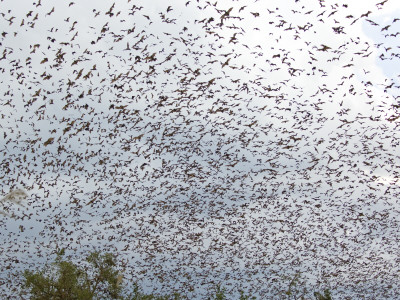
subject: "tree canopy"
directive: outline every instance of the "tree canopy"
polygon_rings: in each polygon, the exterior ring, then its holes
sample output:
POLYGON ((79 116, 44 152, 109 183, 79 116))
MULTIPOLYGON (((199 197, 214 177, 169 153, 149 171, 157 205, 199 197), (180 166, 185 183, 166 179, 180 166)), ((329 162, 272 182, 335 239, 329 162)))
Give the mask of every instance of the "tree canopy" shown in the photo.
MULTIPOLYGON (((116 269, 116 264, 114 256, 109 253, 102 254, 97 251, 91 252, 86 259, 90 268, 79 267, 82 262, 75 263, 64 258, 65 250, 61 249, 58 254, 55 262, 38 271, 26 270, 23 275, 24 279, 24 290, 23 294, 28 294, 30 300, 82 300, 105 299, 138 300, 181 300, 190 298, 185 292, 162 295, 149 294, 143 293, 141 287, 135 282, 130 285, 123 281, 123 274, 116 269)), ((288 288, 285 292, 281 293, 281 299, 304 299, 306 289, 299 281, 300 275, 296 274, 290 281, 288 288)), ((217 284, 210 292, 209 300, 223 300, 235 298, 227 294, 227 290, 221 284, 217 284)), ((327 289, 322 293, 315 291, 314 296, 316 300, 331 300, 331 292, 327 289)), ((258 298, 254 296, 247 295, 241 290, 238 300, 254 300, 258 298)))
POLYGON ((93 252, 88 256, 86 260, 90 268, 83 268, 72 262, 63 259, 63 249, 58 255, 56 261, 42 270, 37 272, 26 270, 24 274, 25 281, 24 285, 29 291, 32 300, 42 300, 57 299, 61 300, 72 299, 82 300, 101 299, 121 299, 121 286, 122 280, 119 276, 118 272, 115 268, 115 261, 113 256, 109 253, 101 254, 98 252, 93 252))

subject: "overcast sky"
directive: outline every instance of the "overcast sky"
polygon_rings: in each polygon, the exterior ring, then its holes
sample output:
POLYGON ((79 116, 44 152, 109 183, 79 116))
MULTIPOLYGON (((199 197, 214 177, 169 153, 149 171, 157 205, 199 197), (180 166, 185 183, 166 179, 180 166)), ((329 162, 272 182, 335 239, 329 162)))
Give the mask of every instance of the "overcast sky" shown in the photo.
MULTIPOLYGON (((267 285, 287 284, 280 276, 302 272, 310 284, 329 284, 336 293, 367 293, 377 300, 390 284, 387 296, 398 294, 399 233, 398 126, 399 45, 398 41, 400 4, 395 1, 352 1, 348 3, 325 1, 120 1, 41 1, 39 5, 30 1, 1 0, 0 5, 0 106, 1 189, 4 195, 14 188, 24 188, 29 194, 26 208, 5 204, 13 219, 0 215, 3 270, 10 263, 16 271, 55 257, 56 250, 65 247, 72 258, 92 248, 119 253, 127 278, 155 278, 147 285, 168 291, 192 284, 203 293, 212 283, 210 278, 224 282, 234 294, 238 289, 230 282, 251 283, 246 289, 263 297, 272 293, 267 285)), ((13 285, 7 272, 2 272, 3 291, 13 285)))

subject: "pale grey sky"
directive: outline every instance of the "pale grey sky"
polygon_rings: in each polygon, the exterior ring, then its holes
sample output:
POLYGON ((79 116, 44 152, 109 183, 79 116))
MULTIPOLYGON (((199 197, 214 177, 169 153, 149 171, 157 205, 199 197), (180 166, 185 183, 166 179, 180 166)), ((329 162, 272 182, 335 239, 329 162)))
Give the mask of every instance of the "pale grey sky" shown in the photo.
MULTIPOLYGON (((167 290, 180 289, 193 281, 201 294, 210 284, 210 278, 224 282, 232 293, 238 293, 232 282, 252 283, 245 288, 263 297, 271 292, 267 286, 280 276, 303 272, 311 285, 320 279, 343 297, 364 289, 374 300, 383 297, 384 286, 393 285, 393 296, 398 294, 399 185, 398 180, 398 110, 392 106, 398 104, 398 43, 396 38, 399 4, 394 0, 380 4, 376 1, 327 2, 305 1, 132 1, 41 1, 38 7, 30 1, 3 0, 0 7, 0 50, 0 114, 1 188, 4 195, 17 186, 29 192, 28 209, 7 205, 16 218, 1 218, 0 244, 5 266, 12 263, 16 271, 54 257, 55 250, 64 247, 73 258, 93 247, 118 253, 126 265, 127 278, 155 278, 148 285, 167 290), (351 286, 356 280, 362 280, 358 287, 351 286)), ((3 272, 0 280, 10 286, 9 272, 3 272)))

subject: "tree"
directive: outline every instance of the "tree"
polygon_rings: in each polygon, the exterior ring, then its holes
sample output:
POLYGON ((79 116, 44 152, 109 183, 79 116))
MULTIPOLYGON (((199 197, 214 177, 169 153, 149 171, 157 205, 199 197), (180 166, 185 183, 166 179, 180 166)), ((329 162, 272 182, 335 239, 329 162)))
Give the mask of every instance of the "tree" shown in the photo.
POLYGON ((315 292, 314 295, 316 299, 317 300, 332 300, 331 293, 329 289, 325 289, 323 294, 319 292, 315 292))
MULTIPOLYGON (((23 287, 30 296, 30 300, 83 300, 106 299, 135 300, 176 300, 191 299, 186 295, 177 293, 160 295, 144 293, 138 283, 134 282, 130 289, 125 289, 122 283, 122 276, 116 269, 115 257, 110 253, 101 254, 97 251, 92 252, 86 257, 87 267, 81 267, 74 263, 64 259, 65 249, 61 249, 53 263, 36 272, 26 270, 23 275, 24 279, 23 287)), ((305 284, 301 279, 300 272, 293 277, 284 277, 290 280, 288 290, 283 293, 281 299, 308 299, 305 284)), ((226 295, 226 288, 219 284, 213 288, 209 300, 218 300, 233 299, 226 295)), ((318 292, 314 292, 314 296, 316 300, 332 300, 330 290, 326 289, 322 293, 318 292)), ((240 293, 239 300, 255 300, 256 296, 246 295, 243 290, 239 290, 240 293)))
POLYGON ((102 255, 97 251, 90 253, 86 260, 91 267, 86 270, 69 261, 63 260, 64 250, 60 250, 54 263, 40 271, 34 272, 27 270, 24 273, 24 287, 29 290, 32 300, 65 299, 87 300, 96 299, 122 299, 121 277, 118 276, 118 272, 115 268, 115 260, 111 253, 107 253, 102 255))
POLYGON ((134 283, 133 288, 133 293, 126 299, 131 300, 176 300, 185 299, 182 297, 177 293, 176 293, 172 295, 160 295, 146 294, 141 291, 141 289, 137 283, 134 283))
POLYGON ((284 277, 290 280, 287 291, 286 290, 285 294, 287 297, 287 299, 296 299, 294 300, 300 299, 304 299, 305 295, 306 295, 307 291, 305 287, 305 283, 302 280, 301 275, 300 273, 296 273, 293 278, 285 276, 284 277))
POLYGON ((226 290, 225 288, 220 285, 217 285, 215 288, 215 294, 213 298, 213 300, 225 300, 226 298, 225 294, 226 290))

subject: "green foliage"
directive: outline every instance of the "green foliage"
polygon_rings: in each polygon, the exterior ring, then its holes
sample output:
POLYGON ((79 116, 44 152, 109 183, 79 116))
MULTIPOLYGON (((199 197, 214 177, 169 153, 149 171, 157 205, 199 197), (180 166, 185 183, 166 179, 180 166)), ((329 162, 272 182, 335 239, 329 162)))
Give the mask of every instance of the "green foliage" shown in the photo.
MULTIPOLYGON (((209 299, 216 300, 224 300, 228 299, 228 298, 225 293, 226 293, 226 288, 221 286, 220 284, 219 284, 214 287, 214 292, 215 294, 209 299)), ((256 297, 248 295, 245 295, 244 291, 240 290, 240 296, 239 300, 255 300, 256 298, 256 297)))
POLYGON ((324 292, 324 294, 322 294, 319 292, 315 292, 314 295, 316 299, 317 300, 332 300, 331 293, 328 289, 325 289, 324 292))
POLYGON ((240 296, 239 300, 254 300, 257 298, 254 296, 246 295, 245 296, 244 291, 241 290, 240 292, 240 296))
POLYGON ((107 299, 121 299, 120 295, 122 290, 118 280, 118 272, 115 268, 115 259, 111 253, 106 253, 102 255, 98 252, 93 252, 88 256, 87 260, 94 268, 94 274, 93 278, 89 278, 85 272, 85 283, 90 286, 93 295, 96 293, 106 296, 107 299))
POLYGON ((226 290, 226 289, 219 284, 215 288, 215 296, 211 299, 216 300, 225 300, 226 298, 225 294, 226 290))
POLYGON ((184 299, 177 293, 170 295, 158 296, 151 294, 144 294, 141 290, 137 283, 134 283, 133 290, 133 294, 127 298, 130 300, 179 300, 184 299))
MULTIPOLYGON (((157 295, 144 293, 138 284, 135 282, 130 290, 131 294, 127 296, 124 293, 122 283, 122 277, 116 269, 115 257, 111 253, 100 254, 100 252, 91 252, 86 259, 89 267, 84 268, 63 259, 65 250, 61 249, 58 253, 55 262, 41 270, 36 272, 26 270, 23 275, 24 277, 24 288, 29 292, 31 300, 80 300, 109 299, 132 300, 182 300, 188 298, 177 293, 170 295, 157 295)), ((284 280, 289 280, 288 287, 281 295, 283 299, 305 299, 307 292, 304 282, 299 273, 291 277, 284 277, 284 280)), ((220 300, 233 299, 226 295, 226 288, 219 284, 215 286, 211 296, 208 300, 220 300)), ((332 300, 330 290, 326 289, 322 293, 315 291, 314 296, 316 300, 332 300)), ((246 294, 241 290, 239 300, 254 300, 257 298, 246 294)))
POLYGON ((25 279, 25 287, 29 289, 32 296, 30 299, 35 300, 58 299, 92 299, 92 294, 90 289, 80 283, 81 279, 81 273, 78 271, 76 266, 69 262, 62 261, 58 261, 55 263, 56 271, 55 270, 56 276, 46 275, 46 273, 52 273, 51 270, 36 273, 29 271, 25 271, 24 275, 25 279))
POLYGON ((107 253, 101 256, 99 252, 93 252, 88 256, 87 260, 92 268, 89 270, 85 270, 68 261, 62 260, 63 250, 61 250, 53 264, 38 272, 34 272, 27 270, 23 273, 24 279, 24 288, 28 290, 31 295, 31 300, 68 299, 84 300, 99 299, 122 299, 121 292, 121 287, 118 281, 118 271, 114 270, 115 264, 113 256, 107 253))
MULTIPOLYGON (((300 273, 296 273, 293 277, 290 277, 284 276, 284 279, 289 279, 289 284, 287 289, 283 297, 285 299, 309 299, 309 294, 307 290, 305 281, 303 280, 301 275, 300 273)), ((323 293, 316 291, 314 292, 314 296, 316 300, 332 300, 332 298, 331 293, 329 289, 325 289, 323 293)))
POLYGON ((287 297, 287 299, 304 299, 305 295, 307 294, 307 290, 303 281, 302 280, 301 275, 300 273, 296 273, 293 278, 288 277, 284 277, 289 279, 289 283, 288 288, 285 293, 287 297))

